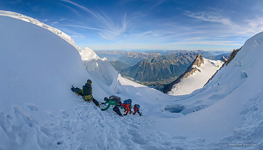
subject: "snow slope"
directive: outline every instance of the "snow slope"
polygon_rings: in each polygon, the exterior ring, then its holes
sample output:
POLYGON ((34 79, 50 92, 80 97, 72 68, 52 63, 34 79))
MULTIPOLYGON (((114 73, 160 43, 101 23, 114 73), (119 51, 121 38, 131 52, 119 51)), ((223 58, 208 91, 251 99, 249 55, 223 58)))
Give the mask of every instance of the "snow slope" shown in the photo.
POLYGON ((167 149, 245 149, 263 149, 263 143, 263 117, 263 94, 263 80, 261 79, 262 69, 260 69, 262 63, 263 33, 257 35, 248 40, 237 55, 227 66, 222 68, 206 86, 188 95, 173 97, 120 77, 106 59, 100 59, 92 50, 87 48, 81 51, 82 58, 77 48, 52 32, 28 22, 0 15, 0 95, 0 150, 19 149, 25 150, 30 149, 123 149, 154 149, 158 150, 167 149), (87 103, 70 91, 70 85, 81 87, 89 77, 93 82, 94 97, 101 102, 104 97, 114 94, 124 99, 131 98, 134 103, 140 103, 143 117, 129 115, 124 117, 119 117, 110 109, 104 112, 91 103, 87 103))
MULTIPOLYGON (((1 70, 0 75, 0 132, 1 136, 0 141, 0 149, 120 149, 128 149, 132 147, 143 149, 149 147, 163 147, 156 142, 160 136, 150 132, 150 123, 137 116, 127 116, 126 119, 118 117, 111 109, 107 112, 103 112, 92 104, 88 104, 74 94, 70 89, 72 83, 76 86, 81 87, 89 77, 93 82, 94 97, 100 101, 105 97, 116 93, 111 89, 112 83, 108 86, 100 81, 101 75, 97 77, 95 72, 91 71, 87 71, 76 48, 61 38, 49 31, 33 24, 19 20, 4 16, 0 16, 1 23, 0 28, 1 35, 0 40, 1 45, 0 66, 1 70), (157 139, 149 141, 146 137, 154 137, 157 139), (95 80, 91 75, 96 76, 95 80)), ((137 88, 130 85, 121 87, 125 90, 123 95, 120 95, 122 99, 130 97, 129 95, 133 95, 134 102, 139 98, 137 101, 143 99, 140 92, 128 94, 137 88)), ((156 91, 140 85, 141 88, 151 91, 156 91)), ((162 93, 158 91, 151 96, 157 95, 162 93)), ((115 83, 121 83, 116 79, 115 83)), ((117 71, 115 70, 108 70, 111 72, 117 71)), ((109 63, 105 61, 107 67, 109 63)), ((104 63, 102 59, 100 63, 104 63)), ((145 104, 139 103, 143 106, 145 104)))
POLYGON ((2 16, 6 16, 14 18, 28 22, 29 22, 36 25, 48 30, 59 36, 63 39, 65 40, 72 45, 77 49, 81 51, 81 48, 76 45, 74 41, 70 36, 59 30, 43 23, 33 18, 17 13, 9 11, 6 11, 0 10, 0 15, 2 16))
POLYGON ((222 68, 206 86, 199 90, 197 90, 191 94, 183 97, 181 101, 177 101, 175 106, 170 105, 170 110, 173 108, 183 107, 181 112, 187 116, 176 119, 166 119, 166 121, 158 122, 158 127, 163 127, 172 134, 188 135, 186 137, 203 137, 204 141, 205 142, 211 143, 207 145, 208 149, 220 148, 221 149, 263 149, 263 128, 262 113, 263 103, 262 99, 263 81, 261 75, 263 72, 261 68, 263 61, 262 57, 263 53, 263 32, 262 32, 247 40, 243 47, 233 60, 226 66, 222 68), (175 128, 170 124, 176 124, 176 130, 171 130, 175 128), (190 123, 195 128, 189 128, 190 123))
POLYGON ((189 94, 198 89, 202 88, 206 83, 221 66, 222 66, 223 62, 219 60, 215 61, 214 60, 204 59, 204 64, 201 64, 201 67, 193 66, 200 70, 200 73, 198 70, 193 74, 186 78, 181 80, 178 84, 175 84, 170 92, 167 93, 170 95, 182 95, 189 94))

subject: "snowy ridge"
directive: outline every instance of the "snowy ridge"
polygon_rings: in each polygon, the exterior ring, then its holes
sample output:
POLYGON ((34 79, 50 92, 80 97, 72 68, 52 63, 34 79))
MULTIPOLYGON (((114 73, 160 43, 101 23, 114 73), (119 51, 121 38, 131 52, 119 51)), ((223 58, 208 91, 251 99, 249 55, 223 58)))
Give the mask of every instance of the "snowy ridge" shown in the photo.
POLYGON ((7 11, 0 10, 0 16, 6 16, 22 20, 28 22, 29 22, 36 25, 48 30, 59 36, 63 39, 70 43, 72 45, 77 49, 80 51, 81 51, 81 48, 76 45, 74 41, 70 36, 59 30, 43 23, 44 22, 41 22, 35 19, 18 13, 7 11))
POLYGON ((218 69, 222 66, 223 62, 219 60, 215 61, 214 60, 204 59, 204 64, 201 64, 201 68, 195 65, 191 67, 199 69, 195 71, 194 74, 186 78, 181 80, 179 83, 175 84, 170 92, 167 93, 170 95, 182 95, 189 94, 198 89, 202 88, 205 84, 218 69))
POLYGON ((170 149, 195 150, 206 149, 239 149, 236 144, 240 143, 247 144, 246 149, 263 149, 263 129, 262 125, 263 115, 263 90, 262 69, 259 69, 263 63, 261 56, 263 55, 263 33, 259 33, 247 41, 232 61, 226 66, 219 70, 212 80, 202 88, 188 95, 180 96, 170 96, 123 78, 119 75, 106 59, 98 59, 91 49, 86 49, 88 54, 81 57, 86 61, 82 61, 79 52, 70 44, 56 35, 43 28, 27 22, 5 16, 0 16, 1 23, 0 28, 0 66, 1 70, 0 75, 0 149, 19 149, 23 150, 32 149, 108 149, 112 150, 121 149, 136 149, 140 150, 151 149, 170 149), (69 90, 72 84, 78 87, 82 86, 89 77, 93 81, 93 95, 98 101, 102 101, 105 96, 116 94, 124 100, 128 98, 133 99, 133 104, 137 103, 141 104, 142 117, 130 115, 123 117, 118 116, 110 109, 104 113, 92 103, 87 103, 69 90))

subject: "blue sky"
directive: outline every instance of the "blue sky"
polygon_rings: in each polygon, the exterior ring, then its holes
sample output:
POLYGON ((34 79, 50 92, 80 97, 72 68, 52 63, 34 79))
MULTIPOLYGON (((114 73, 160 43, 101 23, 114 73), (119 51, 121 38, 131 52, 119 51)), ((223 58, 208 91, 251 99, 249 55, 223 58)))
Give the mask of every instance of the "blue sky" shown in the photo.
POLYGON ((71 36, 77 44, 82 47, 86 46, 96 50, 145 50, 149 49, 154 50, 225 50, 229 51, 241 47, 247 39, 256 34, 263 31, 263 0, 7 0, 0 0, 0 9, 20 13, 29 16, 61 30, 71 36))

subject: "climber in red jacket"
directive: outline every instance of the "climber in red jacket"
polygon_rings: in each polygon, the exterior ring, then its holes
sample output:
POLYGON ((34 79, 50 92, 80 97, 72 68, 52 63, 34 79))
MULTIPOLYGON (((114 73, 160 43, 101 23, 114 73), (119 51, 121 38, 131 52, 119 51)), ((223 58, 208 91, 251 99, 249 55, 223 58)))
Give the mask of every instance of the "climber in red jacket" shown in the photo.
POLYGON ((122 103, 122 108, 123 106, 126 112, 126 114, 124 114, 125 116, 129 113, 130 109, 130 104, 128 104, 122 103))
POLYGON ((130 99, 128 99, 123 102, 125 103, 122 103, 122 108, 124 108, 124 109, 126 113, 127 114, 123 114, 126 116, 130 111, 130 115, 132 113, 131 108, 132 110, 132 100, 130 99))
POLYGON ((134 108, 134 112, 133 114, 134 116, 137 112, 141 117, 142 113, 139 111, 140 105, 139 104, 135 104, 133 110, 134 108))

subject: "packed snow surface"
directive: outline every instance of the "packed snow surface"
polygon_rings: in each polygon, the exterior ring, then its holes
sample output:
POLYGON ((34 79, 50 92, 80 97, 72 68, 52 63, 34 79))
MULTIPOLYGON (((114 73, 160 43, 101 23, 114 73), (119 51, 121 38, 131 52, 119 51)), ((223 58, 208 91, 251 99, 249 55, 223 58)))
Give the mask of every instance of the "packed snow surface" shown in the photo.
POLYGON ((204 59, 204 64, 201 64, 201 67, 194 66, 192 67, 196 67, 198 70, 195 71, 194 74, 186 78, 181 80, 179 83, 174 85, 170 92, 167 93, 170 95, 182 95, 189 94, 198 89, 202 88, 207 82, 216 72, 221 66, 222 66, 223 62, 219 60, 215 61, 215 60, 204 59))
POLYGON ((258 34, 248 40, 234 59, 226 66, 222 68, 206 86, 188 95, 180 96, 171 96, 128 80, 121 77, 105 58, 101 59, 89 48, 80 50, 71 42, 64 39, 59 35, 33 23, 26 21, 29 17, 24 16, 22 21, 12 16, 1 13, 0 18, 0 98, 0 150, 8 150, 19 149, 23 150, 34 149, 90 149, 95 150, 108 149, 112 150, 121 149, 157 150, 170 149, 198 149, 263 149, 263 83, 262 76, 263 72, 261 68, 263 51, 263 33, 258 34), (120 96, 123 100, 131 98, 134 104, 140 104, 143 116, 131 115, 120 117, 110 109, 106 111, 102 111, 92 103, 85 102, 70 90, 72 84, 81 88, 88 78, 92 80, 93 94, 98 101, 102 102, 104 97, 112 95, 120 96))

